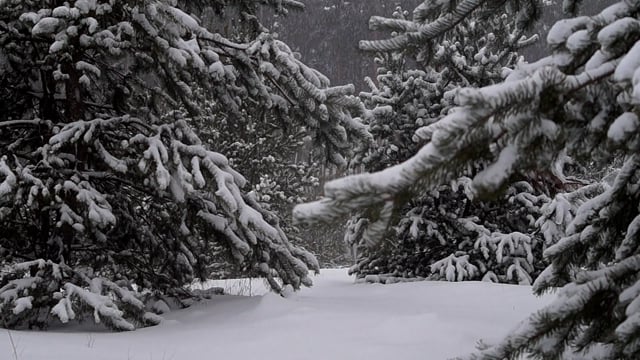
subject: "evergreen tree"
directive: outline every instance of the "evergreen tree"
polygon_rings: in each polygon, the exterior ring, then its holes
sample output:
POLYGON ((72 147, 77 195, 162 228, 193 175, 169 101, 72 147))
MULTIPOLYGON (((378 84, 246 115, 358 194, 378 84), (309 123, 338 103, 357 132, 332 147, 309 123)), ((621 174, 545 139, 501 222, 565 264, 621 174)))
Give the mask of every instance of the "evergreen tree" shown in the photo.
MULTIPOLYGON (((291 223, 291 211, 294 205, 317 198, 320 183, 331 172, 343 172, 345 163, 341 161, 336 163, 327 162, 327 150, 323 140, 314 130, 299 126, 292 126, 285 114, 254 107, 244 109, 243 121, 228 121, 223 118, 216 122, 205 121, 197 125, 202 140, 207 143, 213 145, 229 159, 230 165, 242 173, 251 185, 258 201, 262 207, 275 213, 279 219, 279 224, 292 243, 303 246, 316 256, 321 265, 328 265, 344 256, 344 246, 337 236, 339 231, 325 231, 317 233, 312 230, 295 227, 291 223)), ((238 16, 225 16, 210 10, 204 12, 203 22, 215 28, 221 28, 227 36, 237 41, 249 41, 265 29, 254 17, 247 19, 243 16, 243 10, 228 6, 226 13, 231 8, 239 12, 238 16), (241 17, 245 21, 233 22, 241 17)), ((266 7, 257 10, 268 24, 270 18, 294 22, 293 18, 305 19, 314 16, 307 7, 303 16, 273 16, 273 11, 278 12, 278 8, 266 7)), ((238 274, 239 268, 226 260, 223 265, 218 262, 222 276, 256 276, 256 274, 244 271, 238 274)), ((360 106, 355 101, 353 105, 360 106)), ((356 113, 362 113, 356 108, 356 113)), ((293 53, 296 58, 300 55, 293 53)), ((349 146, 358 146, 350 143, 349 146)))
MULTIPOLYGON (((311 149, 312 141, 306 128, 283 123, 277 117, 248 113, 242 121, 222 121, 211 124, 204 123, 199 125, 202 140, 210 146, 219 149, 229 160, 230 165, 244 175, 250 185, 256 200, 262 208, 275 214, 279 225, 292 243, 309 247, 313 240, 291 223, 291 211, 294 205, 315 199, 319 182, 323 169, 321 165, 324 157, 321 148, 311 149)), ((238 268, 234 262, 222 259, 216 262, 221 276, 227 277, 260 276, 254 272, 238 268)))
MULTIPOLYGON (((546 37, 553 54, 532 64, 522 64, 501 83, 481 88, 465 88, 456 92, 455 101, 458 106, 441 120, 417 131, 427 142, 410 160, 376 173, 358 175, 334 181, 325 186, 326 199, 296 208, 295 215, 300 220, 330 220, 356 209, 368 208, 372 215, 384 220, 417 187, 431 189, 456 177, 480 159, 483 165, 472 178, 471 189, 477 198, 491 196, 528 171, 552 171, 554 164, 568 155, 579 161, 610 161, 623 156, 624 164, 609 187, 603 185, 599 194, 581 204, 558 242, 545 251, 545 256, 551 263, 535 282, 534 290, 539 293, 559 288, 556 300, 536 313, 499 343, 469 357, 475 359, 514 359, 526 352, 539 359, 562 359, 567 351, 597 351, 594 357, 604 359, 637 359, 640 355, 640 323, 638 316, 640 297, 640 262, 638 229, 640 188, 640 164, 638 152, 640 48, 639 2, 621 0, 595 15, 571 17, 557 22, 546 37)), ((501 7, 529 9, 535 8, 535 3, 465 0, 449 7, 434 20, 419 26, 398 22, 402 34, 395 38, 366 44, 392 49, 410 46, 417 42, 430 42, 455 27, 465 18, 501 7)), ((565 1, 564 10, 571 15, 575 14, 579 2, 565 1)), ((381 221, 370 224, 368 231, 377 234, 385 228, 381 221)), ((443 3, 426 1, 424 6, 443 3)))
MULTIPOLYGON (((234 11, 223 1, 117 0, 35 1, 0 0, 0 228, 0 255, 5 266, 0 273, 0 322, 4 327, 44 326, 55 318, 63 322, 90 317, 118 330, 132 330, 135 326, 157 323, 159 319, 146 311, 140 294, 192 296, 185 287, 195 278, 207 279, 221 259, 232 259, 240 267, 265 278, 276 292, 286 285, 296 288, 312 284, 307 272, 319 268, 313 255, 290 244, 274 213, 262 207, 254 192, 245 192, 247 180, 232 167, 211 134, 224 123, 248 127, 257 112, 293 128, 303 128, 321 144, 328 160, 342 165, 354 138, 365 139, 367 134, 357 117, 362 108, 351 87, 331 87, 327 78, 297 60, 287 46, 268 33, 253 16, 257 1, 234 1, 234 11), (210 9, 227 17, 236 15, 254 28, 235 40, 205 27, 196 15, 210 9)), ((302 5, 296 1, 262 1, 281 11, 302 5)))
MULTIPOLYGON (((370 220, 361 214, 353 218, 347 240, 357 251, 359 259, 351 271, 361 277, 372 274, 380 275, 368 280, 396 281, 398 277, 427 277, 452 281, 484 279, 489 281, 512 282, 530 284, 544 267, 541 254, 545 244, 535 232, 535 220, 540 214, 541 205, 551 200, 543 193, 556 191, 544 181, 526 176, 538 189, 524 181, 510 188, 506 195, 492 201, 472 202, 467 187, 468 177, 461 177, 452 184, 416 194, 394 212, 393 226, 379 239, 364 238, 366 233, 356 230, 370 220)), ((377 81, 367 80, 372 91, 361 94, 367 108, 371 109, 370 130, 376 140, 370 150, 354 162, 368 171, 378 171, 406 160, 420 148, 421 138, 413 135, 418 128, 440 120, 453 106, 453 91, 459 87, 488 85, 500 81, 518 62, 517 50, 533 42, 537 36, 523 37, 514 19, 510 21, 507 14, 493 13, 480 19, 465 19, 455 31, 444 35, 436 44, 427 43, 380 54, 376 60, 379 67, 377 81)), ((393 19, 374 18, 371 23, 375 29, 397 30, 394 20, 407 22, 408 13, 397 7, 393 19)), ((418 25, 427 21, 422 12, 416 11, 410 23, 418 25)), ((378 51, 386 49, 365 43, 364 48, 378 51)), ((461 175, 473 176, 474 168, 461 175)))

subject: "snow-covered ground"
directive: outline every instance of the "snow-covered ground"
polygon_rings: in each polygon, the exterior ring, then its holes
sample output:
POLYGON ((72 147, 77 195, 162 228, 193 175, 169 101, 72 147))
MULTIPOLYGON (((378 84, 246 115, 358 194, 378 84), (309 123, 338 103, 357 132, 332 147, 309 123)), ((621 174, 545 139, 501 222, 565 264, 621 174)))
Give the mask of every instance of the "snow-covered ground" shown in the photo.
MULTIPOLYGON (((521 319, 550 301, 553 296, 537 298, 531 294, 530 287, 476 282, 449 283, 445 282, 419 282, 388 285, 372 284, 354 284, 344 269, 325 270, 314 280, 315 286, 285 298, 270 293, 260 296, 220 296, 187 309, 175 311, 165 315, 165 321, 159 326, 121 333, 69 329, 38 332, 1 330, 0 335, 0 360, 14 359, 9 334, 14 341, 18 360, 188 360, 221 359, 298 360, 311 359, 336 360, 445 359, 472 351, 477 341, 493 342, 509 332, 521 319)), ((227 286, 231 291, 248 292, 248 287, 229 282, 227 286)), ((260 286, 253 284, 252 293, 260 292, 260 286)))

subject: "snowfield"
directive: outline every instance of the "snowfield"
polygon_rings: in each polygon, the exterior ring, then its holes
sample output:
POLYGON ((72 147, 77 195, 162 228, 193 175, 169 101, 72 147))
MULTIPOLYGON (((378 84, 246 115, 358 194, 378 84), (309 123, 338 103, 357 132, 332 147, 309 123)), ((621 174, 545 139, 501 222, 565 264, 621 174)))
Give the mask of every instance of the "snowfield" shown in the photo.
MULTIPOLYGON (((130 332, 112 333, 90 327, 43 331, 1 331, 0 359, 14 359, 11 337, 19 360, 134 360, 271 359, 284 360, 323 359, 376 360, 445 359, 471 352, 479 339, 489 343, 499 340, 529 314, 552 300, 552 295, 539 298, 532 295, 530 287, 476 282, 418 282, 387 285, 373 284, 354 284, 353 278, 347 276, 346 269, 329 269, 314 278, 314 287, 294 294, 286 298, 270 293, 258 296, 217 296, 212 300, 166 314, 163 324, 130 332)), ((249 291, 245 285, 234 288, 238 283, 229 283, 225 286, 231 291, 249 291)), ((251 289, 252 293, 263 292, 262 288, 254 283, 251 289)))

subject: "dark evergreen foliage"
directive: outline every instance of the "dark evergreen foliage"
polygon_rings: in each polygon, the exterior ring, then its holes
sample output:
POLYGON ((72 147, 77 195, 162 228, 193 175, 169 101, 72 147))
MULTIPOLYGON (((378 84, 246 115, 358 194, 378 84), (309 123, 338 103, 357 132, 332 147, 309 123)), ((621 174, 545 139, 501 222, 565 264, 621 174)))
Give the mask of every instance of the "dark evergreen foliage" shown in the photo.
MULTIPOLYGON (((354 139, 366 139, 367 133, 357 117, 363 107, 348 87, 331 87, 327 78, 297 60, 287 46, 262 29, 253 15, 257 2, 188 1, 178 5, 173 1, 78 0, 66 2, 0 0, 0 190, 0 250, 5 267, 0 273, 0 322, 5 326, 41 326, 56 318, 63 322, 90 316, 116 329, 131 330, 136 326, 155 323, 160 319, 146 312, 141 294, 192 297, 187 287, 195 278, 208 279, 222 261, 235 263, 241 271, 264 277, 276 292, 286 285, 296 288, 311 284, 308 270, 318 270, 318 263, 310 253, 290 243, 275 214, 262 206, 245 179, 219 151, 231 150, 215 138, 227 126, 243 127, 277 117, 277 126, 301 129, 323 146, 323 157, 342 165, 354 139), (240 16, 254 25, 237 30, 238 36, 228 38, 202 25, 196 14, 209 8, 225 17, 240 16)), ((266 1, 281 11, 302 5, 294 1, 266 1)))
MULTIPOLYGON (((472 201, 473 195, 469 190, 467 177, 458 178, 454 184, 407 195, 408 203, 395 209, 391 225, 379 239, 367 237, 367 233, 356 229, 371 221, 364 213, 351 219, 352 228, 347 234, 347 241, 358 250, 359 259, 351 271, 359 277, 375 274, 392 281, 409 277, 444 279, 451 281, 472 280, 531 283, 544 267, 541 254, 546 244, 536 232, 535 220, 540 214, 540 208, 555 191, 547 179, 537 182, 529 176, 522 176, 522 180, 530 180, 538 189, 525 182, 510 188, 507 195, 490 201, 472 201)), ((379 171, 409 159, 424 143, 415 132, 420 128, 438 121, 453 107, 453 92, 460 87, 489 85, 499 81, 516 65, 518 58, 517 49, 533 42, 537 38, 519 38, 515 20, 509 22, 506 15, 495 14, 482 19, 466 20, 436 43, 429 42, 379 54, 376 59, 379 74, 376 80, 367 79, 372 91, 361 93, 365 106, 371 110, 370 130, 375 140, 372 146, 352 162, 368 171, 379 171)), ((417 12, 412 21, 407 20, 407 12, 397 7, 393 19, 376 18, 371 21, 377 27, 397 29, 403 26, 418 26, 422 20, 417 12)), ((479 158, 474 165, 462 175, 473 176, 483 161, 479 158)))

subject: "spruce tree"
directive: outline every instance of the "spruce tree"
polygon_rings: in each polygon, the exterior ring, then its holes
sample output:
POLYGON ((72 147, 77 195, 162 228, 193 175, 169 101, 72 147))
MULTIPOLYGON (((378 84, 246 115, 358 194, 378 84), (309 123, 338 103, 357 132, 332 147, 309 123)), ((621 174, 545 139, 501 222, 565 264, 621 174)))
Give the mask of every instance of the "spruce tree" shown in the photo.
MULTIPOLYGON (((530 175, 523 177, 518 184, 509 188, 506 195, 491 201, 472 201, 472 194, 466 191, 468 179, 476 171, 474 166, 451 184, 417 193, 404 205, 395 210, 394 219, 383 236, 373 240, 357 230, 370 221, 364 213, 351 219, 347 240, 356 250, 358 258, 351 272, 370 281, 396 281, 400 278, 429 278, 453 281, 481 280, 530 284, 544 267, 541 254, 546 244, 534 229, 542 206, 557 189, 543 179, 537 179, 530 175)), ((370 149, 352 162, 368 171, 378 171, 406 160, 415 153, 423 142, 414 132, 420 128, 438 121, 453 107, 453 92, 459 87, 488 85, 500 81, 519 61, 518 50, 536 41, 536 36, 523 37, 515 21, 506 14, 492 13, 480 19, 465 19, 454 32, 448 33, 436 42, 416 45, 387 52, 376 43, 363 43, 363 49, 380 52, 376 60, 379 74, 376 80, 366 79, 372 91, 361 93, 365 106, 373 113, 369 118, 370 130, 375 139, 370 149)), ((397 8, 393 19, 373 18, 371 24, 374 29, 398 30, 393 20, 422 24, 427 20, 424 12, 416 11, 410 20, 407 11, 397 8)))
MULTIPOLYGON (((365 209, 382 221, 372 223, 366 231, 380 233, 394 208, 417 189, 433 189, 463 173, 470 165, 481 159, 483 164, 470 183, 474 195, 480 198, 492 196, 528 171, 552 171, 555 164, 568 155, 583 163, 612 161, 622 157, 623 165, 609 184, 585 190, 583 195, 593 196, 579 206, 557 243, 543 253, 550 264, 534 283, 534 291, 538 293, 558 289, 556 300, 533 315, 496 345, 488 347, 468 357, 474 359, 515 359, 525 352, 538 359, 562 359, 568 352, 593 350, 597 359, 637 359, 640 355, 640 322, 638 318, 640 263, 638 228, 640 188, 640 164, 638 152, 640 48, 639 1, 620 1, 591 16, 576 16, 578 1, 565 1, 564 8, 570 17, 556 22, 545 39, 553 54, 534 63, 520 65, 501 83, 481 88, 463 88, 455 93, 456 108, 440 120, 417 131, 427 142, 411 159, 376 173, 358 175, 337 180, 325 186, 326 199, 296 208, 295 215, 301 221, 331 220, 357 209, 365 209)), ((435 19, 419 26, 396 21, 402 35, 370 45, 396 49, 424 42, 432 42, 467 18, 507 5, 509 9, 533 9, 536 3, 466 0, 449 6, 435 19)), ((426 1, 422 7, 427 7, 443 3, 426 1)))
MULTIPOLYGON (((6 327, 45 326, 56 318, 63 322, 89 317, 121 331, 160 321, 145 310, 142 294, 192 297, 186 286, 196 278, 208 279, 219 261, 230 259, 241 268, 265 278, 276 292, 287 285, 297 288, 311 285, 308 270, 318 270, 318 263, 310 253, 291 244, 273 212, 264 208, 241 174, 235 170, 212 134, 226 124, 245 126, 263 119, 253 116, 260 112, 293 128, 303 128, 323 146, 325 156, 334 163, 343 164, 354 139, 366 139, 366 130, 357 117, 363 108, 349 86, 331 87, 327 78, 297 60, 288 47, 263 28, 255 17, 256 1, 239 1, 230 6, 224 1, 113 0, 39 1, 0 0, 0 228, 0 254, 4 267, 0 273, 0 324, 6 327), (211 10, 232 21, 234 16, 254 29, 227 37, 204 25, 197 15, 211 10)), ((302 4, 294 1, 264 1, 283 13, 302 4)))

